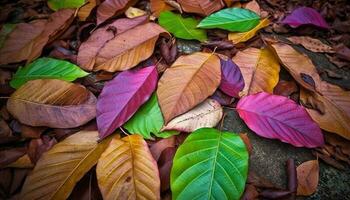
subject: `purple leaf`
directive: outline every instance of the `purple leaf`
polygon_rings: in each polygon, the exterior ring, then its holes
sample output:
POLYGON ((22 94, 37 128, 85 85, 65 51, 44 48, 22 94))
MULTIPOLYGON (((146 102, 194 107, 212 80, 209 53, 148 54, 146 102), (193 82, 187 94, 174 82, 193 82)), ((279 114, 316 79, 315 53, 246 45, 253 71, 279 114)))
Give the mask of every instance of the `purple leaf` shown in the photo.
POLYGON ((157 71, 155 66, 150 66, 142 69, 125 71, 121 73, 105 85, 97 101, 97 123, 99 134, 101 139, 106 137, 112 133, 118 128, 131 118, 133 114, 137 111, 139 107, 147 101, 156 87, 158 76, 157 71))
POLYGON ((239 97, 239 93, 244 87, 244 82, 243 77, 239 68, 231 59, 226 60, 220 59, 221 65, 222 76, 220 86, 219 85, 220 90, 224 92, 226 94, 232 97, 239 97))
POLYGON ((295 28, 300 26, 309 24, 323 28, 328 29, 330 28, 326 21, 323 18, 315 9, 307 7, 301 7, 296 9, 282 21, 283 24, 287 24, 292 27, 295 28))
POLYGON ((237 110, 240 116, 248 126, 248 127, 262 137, 278 139, 284 142, 289 143, 297 147, 307 147, 312 148, 324 145, 323 136, 319 127, 311 118, 303 107, 297 104, 293 101, 283 96, 273 95, 263 92, 255 94, 244 97, 237 103, 237 110))

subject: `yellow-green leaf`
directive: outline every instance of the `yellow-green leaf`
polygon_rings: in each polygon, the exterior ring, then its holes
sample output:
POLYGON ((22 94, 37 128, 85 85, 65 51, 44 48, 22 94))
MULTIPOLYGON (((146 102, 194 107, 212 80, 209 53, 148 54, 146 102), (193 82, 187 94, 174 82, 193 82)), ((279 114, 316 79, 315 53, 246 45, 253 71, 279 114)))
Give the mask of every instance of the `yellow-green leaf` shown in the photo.
POLYGON ((229 33, 228 38, 231 41, 235 44, 242 42, 248 41, 250 39, 255 36, 258 31, 263 28, 269 25, 270 23, 270 21, 266 18, 261 20, 260 20, 259 24, 252 29, 246 32, 243 32, 239 33, 235 32, 229 33))

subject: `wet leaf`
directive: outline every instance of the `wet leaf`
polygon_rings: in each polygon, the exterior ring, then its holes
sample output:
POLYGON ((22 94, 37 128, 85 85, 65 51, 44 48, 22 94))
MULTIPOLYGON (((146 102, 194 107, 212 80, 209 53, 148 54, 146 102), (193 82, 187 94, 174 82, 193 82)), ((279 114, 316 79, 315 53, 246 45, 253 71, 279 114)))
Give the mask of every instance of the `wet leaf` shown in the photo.
POLYGON ((206 31, 201 29, 196 28, 199 22, 195 19, 191 17, 184 18, 179 14, 175 14, 170 11, 165 11, 160 14, 159 19, 159 24, 166 29, 166 30, 175 35, 175 37, 189 40, 194 39, 201 41, 203 41, 207 40, 207 38, 206 31))
POLYGON ((153 158, 146 143, 140 135, 131 135, 120 139, 116 138, 113 139, 106 150, 102 154, 98 162, 96 170, 98 182, 102 195, 106 199, 151 199, 160 199, 160 183, 159 174, 156 162, 153 158))
POLYGON ((220 61, 216 55, 207 53, 195 53, 190 55, 180 57, 174 62, 172 66, 165 71, 158 84, 157 94, 160 107, 166 124, 175 117, 188 111, 203 101, 208 97, 213 94, 220 83, 221 76, 220 61))
POLYGON ((282 21, 283 24, 287 24, 294 28, 298 27, 302 25, 313 25, 322 28, 328 29, 330 27, 329 26, 325 20, 323 18, 317 11, 312 8, 306 7, 301 7, 296 9, 282 21))
POLYGON ((260 18, 257 14, 252 11, 246 9, 238 8, 227 8, 222 10, 221 10, 205 18, 199 23, 198 27, 203 28, 209 29, 214 28, 218 28, 230 31, 245 32, 250 30, 256 26, 259 22, 260 18))
POLYGON ((92 119, 96 117, 96 97, 83 86, 56 79, 40 79, 27 82, 14 93, 11 96, 7 103, 7 109, 12 115, 22 123, 32 126, 46 126, 54 128, 68 128, 77 127, 84 124, 92 119))
POLYGON ((315 192, 317 188, 319 179, 319 164, 317 160, 311 160, 306 162, 305 162, 298 166, 297 168, 298 186, 297 191, 297 195, 309 196, 315 192))
POLYGON ((100 138, 104 138, 112 133, 121 126, 133 116, 141 105, 147 101, 156 87, 158 77, 156 69, 153 65, 142 69, 125 71, 119 74, 112 80, 106 83, 97 101, 97 122, 100 138))
POLYGON ((313 121, 304 108, 288 98, 281 96, 273 95, 263 92, 254 95, 250 95, 242 98, 238 103, 236 108, 240 116, 251 130, 252 130, 257 134, 263 137, 277 139, 293 145, 297 147, 306 147, 311 148, 324 145, 324 141, 322 133, 318 125, 313 121))
POLYGON ((11 86, 17 89, 24 84, 30 80, 41 79, 59 79, 67 81, 74 81, 75 79, 83 77, 89 74, 82 70, 77 66, 67 61, 50 58, 40 58, 24 67, 20 67, 14 75, 10 83, 11 86))

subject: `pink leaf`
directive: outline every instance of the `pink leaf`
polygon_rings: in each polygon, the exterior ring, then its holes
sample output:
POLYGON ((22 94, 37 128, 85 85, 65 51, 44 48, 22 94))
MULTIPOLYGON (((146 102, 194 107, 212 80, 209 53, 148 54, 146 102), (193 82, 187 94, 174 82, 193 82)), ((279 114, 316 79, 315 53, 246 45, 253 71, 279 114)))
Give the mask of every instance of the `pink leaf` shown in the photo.
POLYGON ((282 21, 283 24, 287 24, 294 28, 304 25, 310 24, 316 26, 327 29, 329 29, 329 25, 327 23, 323 18, 315 9, 307 7, 301 7, 296 9, 282 21))
POLYGON ((141 69, 125 71, 121 73, 105 85, 97 101, 97 124, 100 136, 100 138, 105 138, 122 125, 137 111, 139 107, 147 101, 156 87, 158 75, 155 65, 141 69))
POLYGON ((222 76, 221 82, 219 87, 221 91, 222 91, 226 94, 232 97, 239 97, 239 93, 244 87, 244 82, 243 77, 240 70, 236 64, 230 59, 226 61, 220 58, 221 62, 221 66, 222 76))
POLYGON ((263 92, 244 97, 237 103, 237 110, 241 118, 244 120, 248 127, 259 135, 263 137, 277 139, 281 140, 283 142, 289 143, 297 147, 307 147, 311 148, 324 145, 324 141, 323 136, 319 127, 311 118, 302 106, 298 105, 293 101, 283 96, 273 95, 263 92))

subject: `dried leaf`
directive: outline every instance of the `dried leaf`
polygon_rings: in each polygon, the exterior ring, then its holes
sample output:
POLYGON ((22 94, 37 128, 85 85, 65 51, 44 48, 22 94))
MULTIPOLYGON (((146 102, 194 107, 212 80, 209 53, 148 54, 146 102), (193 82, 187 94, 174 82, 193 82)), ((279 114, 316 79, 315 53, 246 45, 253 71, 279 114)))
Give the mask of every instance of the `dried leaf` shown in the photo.
POLYGON ((259 4, 255 1, 257 0, 252 0, 242 6, 246 9, 248 9, 254 12, 259 15, 261 15, 261 10, 259 4))
POLYGON ((205 16, 209 15, 214 12, 219 10, 225 6, 221 0, 178 0, 178 2, 181 6, 184 11, 186 12, 199 14, 205 16))
POLYGON ((280 80, 273 90, 273 94, 279 95, 283 96, 288 97, 292 94, 298 91, 298 87, 295 82, 296 81, 290 81, 280 80))
POLYGON ((164 11, 167 11, 174 10, 174 8, 166 3, 166 0, 150 0, 150 4, 152 15, 156 16, 154 17, 159 17, 160 13, 164 11))
POLYGON ((86 21, 86 20, 89 16, 92 10, 96 7, 97 3, 96 1, 98 0, 88 0, 88 2, 80 8, 79 9, 79 10, 77 14, 78 17, 80 21, 86 21))
POLYGON ((135 4, 136 4, 137 0, 106 0, 100 4, 97 9, 97 23, 98 25, 102 23, 108 19, 116 15, 122 14, 126 9, 135 4))
POLYGON ((1 150, 0 153, 0 166, 1 168, 5 167, 13 162, 14 162, 21 157, 26 154, 26 148, 24 147, 20 147, 16 148, 13 148, 5 150, 1 150))
POLYGON ((319 165, 318 160, 312 160, 305 162, 298 166, 297 168, 298 186, 297 191, 297 195, 299 195, 308 196, 312 194, 316 191, 319 179, 319 165))
POLYGON ((267 27, 270 23, 271 22, 267 19, 269 18, 265 18, 265 19, 260 20, 259 24, 257 25, 252 29, 246 32, 236 33, 229 33, 228 36, 228 40, 232 41, 235 44, 242 42, 248 41, 250 39, 255 36, 260 29, 267 27))
POLYGON ((165 71, 158 84, 157 94, 159 102, 164 118, 165 124, 175 117, 186 112, 204 100, 209 96, 212 95, 220 83, 221 78, 220 59, 215 55, 207 53, 195 53, 190 55, 180 57, 174 62, 172 66, 165 71))
POLYGON ((131 19, 132 18, 134 18, 148 14, 143 10, 133 7, 129 7, 125 12, 125 16, 131 19))
POLYGON ((317 39, 306 36, 294 36, 292 37, 288 37, 288 40, 294 43, 295 44, 299 44, 306 48, 307 49, 314 52, 335 53, 334 52, 333 48, 328 45, 324 44, 324 43, 317 39))
POLYGON ((53 147, 52 149, 45 153, 37 163, 33 171, 27 177, 21 192, 21 199, 37 199, 41 198, 46 199, 66 199, 72 191, 76 182, 97 163, 98 159, 107 146, 110 140, 107 139, 97 144, 98 136, 97 131, 81 131, 67 138, 53 147))
POLYGON ((221 119, 223 115, 223 110, 220 104, 215 100, 211 99, 207 99, 207 100, 197 106, 191 110, 171 120, 166 126, 161 129, 164 130, 176 130, 184 132, 192 132, 200 128, 209 127, 209 128, 214 127, 216 126, 221 119))
POLYGON ((113 139, 106 150, 102 154, 98 162, 96 170, 98 182, 102 195, 106 199, 119 199, 123 200, 132 199, 160 199, 160 183, 159 174, 156 162, 153 158, 146 143, 140 135, 131 135, 120 139, 118 138, 113 139))
POLYGON ((55 79, 39 79, 37 80, 29 81, 21 87, 14 93, 11 96, 7 103, 7 108, 12 115, 22 123, 32 126, 46 126, 56 128, 70 128, 79 126, 84 124, 92 119, 96 116, 95 106, 96 102, 96 97, 83 86, 55 79))
POLYGON ((244 79, 245 85, 241 95, 255 94, 255 93, 264 91, 272 94, 274 88, 277 84, 279 79, 279 75, 280 67, 277 59, 274 55, 268 48, 263 49, 249 48, 243 51, 240 51, 234 56, 232 60, 237 64, 241 71, 244 79))

